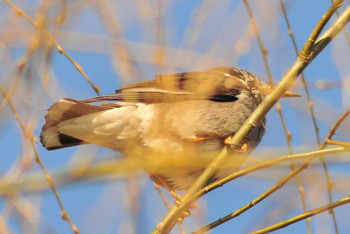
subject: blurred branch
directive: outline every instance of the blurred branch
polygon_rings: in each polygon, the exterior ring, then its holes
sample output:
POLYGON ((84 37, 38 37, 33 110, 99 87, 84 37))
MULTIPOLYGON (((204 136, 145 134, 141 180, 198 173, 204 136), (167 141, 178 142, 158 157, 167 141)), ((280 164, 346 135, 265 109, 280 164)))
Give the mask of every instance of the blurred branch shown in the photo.
MULTIPOLYGON (((81 165, 85 165, 85 163, 77 162, 72 165, 65 168, 54 171, 50 173, 54 179, 56 185, 70 184, 79 181, 107 177, 109 178, 126 176, 135 174, 140 171, 142 165, 139 160, 112 160, 107 162, 99 163, 95 163, 91 165, 82 167, 81 165)), ((8 183, 7 178, 2 178, 0 181, 0 196, 9 195, 13 193, 24 192, 36 192, 42 190, 47 189, 47 185, 45 182, 45 178, 42 177, 40 173, 31 173, 26 175, 22 178, 18 178, 15 182, 8 183)))
MULTIPOLYGON (((340 1, 336 1, 323 17, 312 33, 303 49, 300 53, 299 57, 275 88, 273 92, 261 103, 233 137, 231 142, 233 146, 240 145, 245 136, 255 128, 260 122, 272 107, 292 84, 294 81, 300 74, 310 63, 346 25, 348 23, 350 15, 350 8, 348 8, 344 11, 330 28, 316 41, 319 32, 323 29, 324 25, 339 6, 340 1)), ((227 150, 225 147, 213 160, 197 180, 185 194, 180 205, 175 204, 171 210, 155 228, 152 233, 168 233, 176 223, 183 211, 185 211, 192 202, 190 198, 199 191, 218 168, 218 166, 223 165, 228 157, 227 150)))
POLYGON ((16 13, 18 15, 23 17, 37 29, 45 35, 48 39, 50 41, 54 44, 58 52, 64 55, 73 65, 83 76, 85 79, 93 89, 97 95, 100 95, 99 91, 99 87, 93 83, 84 70, 62 47, 50 33, 39 25, 20 9, 14 4, 10 1, 8 0, 4 0, 16 13))
MULTIPOLYGON (((303 87, 305 91, 309 107, 310 112, 314 127, 315 131, 315 133, 318 144, 320 144, 319 127, 317 123, 313 106, 313 102, 312 102, 307 83, 303 71, 301 74, 301 79, 303 87)), ((291 39, 296 55, 298 56, 298 52, 299 50, 297 46, 296 40, 294 36, 292 28, 288 18, 287 11, 285 7, 284 2, 283 0, 280 0, 280 3, 285 21, 288 29, 288 33, 291 39)))
POLYGON ((272 88, 274 83, 272 76, 270 67, 268 63, 267 54, 268 56, 268 51, 264 45, 262 38, 260 34, 259 29, 257 25, 253 15, 252 10, 248 1, 249 0, 243 0, 244 3, 248 12, 249 17, 256 37, 258 42, 259 48, 261 52, 265 69, 268 77, 268 83, 272 88))
POLYGON ((193 196, 198 198, 211 191, 217 188, 222 186, 227 183, 233 180, 261 169, 271 167, 278 164, 291 160, 298 160, 303 159, 314 158, 324 154, 327 155, 338 153, 350 152, 350 149, 349 149, 342 147, 336 147, 338 148, 316 150, 311 152, 310 152, 298 154, 282 156, 278 158, 267 161, 241 170, 230 175, 218 181, 207 186, 193 196))
MULTIPOLYGON (((56 186, 68 185, 80 181, 95 181, 101 179, 121 178, 142 173, 142 169, 146 169, 150 173, 154 173, 160 170, 175 170, 177 165, 183 162, 184 159, 173 157, 174 158, 160 159, 149 161, 133 159, 114 160, 110 160, 103 162, 92 162, 87 165, 84 162, 78 161, 65 168, 52 171, 50 173, 54 181, 56 186)), ((210 191, 227 183, 232 180, 262 169, 274 166, 292 160, 298 160, 318 156, 322 154, 329 155, 347 152, 349 153, 350 149, 342 147, 335 147, 337 148, 319 150, 298 154, 282 156, 275 159, 268 160, 246 168, 234 173, 231 175, 206 187, 195 195, 197 197, 202 196, 210 191)), ((0 197, 13 194, 14 193, 36 193, 48 189, 47 183, 40 173, 28 173, 19 178, 15 181, 9 180, 5 177, 0 179, 0 197)), ((186 159, 186 163, 189 165, 196 163, 197 166, 202 167, 205 165, 198 165, 198 158, 196 157, 186 159)), ((230 161, 225 166, 230 167, 230 161)))
POLYGON ((55 186, 55 184, 47 170, 44 165, 40 157, 35 144, 36 140, 36 139, 33 134, 30 133, 18 114, 15 107, 9 98, 7 93, 4 88, 0 85, 0 91, 4 98, 7 102, 11 110, 21 129, 26 139, 29 141, 33 151, 35 158, 36 161, 39 165, 46 178, 46 180, 50 186, 51 189, 54 194, 55 197, 61 210, 61 217, 69 223, 72 229, 75 233, 79 233, 79 232, 78 228, 77 228, 69 217, 65 209, 61 199, 55 186))
POLYGON ((122 40, 118 40, 118 38, 122 38, 124 31, 121 23, 118 18, 118 15, 115 15, 115 12, 112 12, 108 5, 108 2, 101 0, 97 0, 93 5, 91 2, 92 8, 96 11, 104 25, 106 30, 110 36, 109 37, 111 41, 112 50, 110 52, 111 57, 113 65, 116 66, 116 72, 120 73, 120 77, 125 81, 129 81, 136 78, 136 77, 140 77, 140 70, 133 61, 135 59, 133 55, 130 51, 129 46, 126 42, 122 40))
POLYGON ((13 233, 11 232, 10 232, 7 226, 6 220, 4 220, 4 219, 1 215, 0 218, 0 233, 6 234, 13 233))

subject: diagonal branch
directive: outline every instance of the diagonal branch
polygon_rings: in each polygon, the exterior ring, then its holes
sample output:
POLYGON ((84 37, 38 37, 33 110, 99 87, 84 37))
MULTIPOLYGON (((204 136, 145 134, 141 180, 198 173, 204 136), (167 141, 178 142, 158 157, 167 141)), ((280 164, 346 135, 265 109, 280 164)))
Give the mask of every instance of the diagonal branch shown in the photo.
MULTIPOLYGON (((347 8, 339 17, 331 27, 311 46, 305 46, 301 52, 302 56, 297 59, 273 91, 256 109, 239 130, 232 138, 232 145, 239 145, 247 134, 253 130, 273 106, 292 84, 299 75, 310 63, 346 25, 349 20, 350 14, 350 8, 347 8)), ((186 193, 183 197, 182 204, 178 205, 175 204, 170 211, 157 226, 153 231, 153 233, 168 233, 176 223, 182 212, 188 208, 189 204, 188 200, 198 191, 199 191, 218 168, 221 165, 228 159, 227 148, 224 148, 213 160, 197 180, 186 193)), ((315 36, 320 35, 316 33, 322 30, 325 24, 319 24, 318 26, 311 35, 307 43, 311 40, 315 41, 315 36)), ((332 7, 337 4, 339 7, 339 0, 332 7)), ((324 16, 321 21, 328 22, 323 20, 326 18, 324 16)), ((329 19, 331 15, 329 14, 329 19)))
MULTIPOLYGON (((300 166, 295 169, 277 183, 271 188, 259 196, 255 199, 239 209, 234 212, 219 219, 205 226, 194 232, 195 233, 202 233, 214 228, 238 216, 244 212, 251 208, 266 198, 275 191, 283 186, 292 178, 297 175, 303 170, 308 167, 311 162, 317 157, 321 157, 325 155, 324 147, 329 144, 335 142, 340 143, 331 139, 335 132, 343 121, 350 113, 350 109, 341 116, 333 126, 330 131, 327 137, 322 144, 319 150, 304 154, 291 155, 278 158, 274 160, 271 160, 269 166, 272 166, 285 160, 282 158, 287 158, 291 159, 296 158, 300 159, 307 155, 307 161, 300 166)), ((234 179, 247 174, 255 170, 261 169, 268 166, 267 162, 242 170, 233 174, 210 185, 198 192, 193 198, 198 198, 220 186, 234 179)), ((348 152, 350 144, 347 142, 340 142, 344 148, 337 148, 327 149, 327 155, 332 152, 337 153, 344 152, 348 152)), ((329 212, 334 211, 330 205, 329 212)), ((335 225, 336 231, 337 229, 337 225, 335 225)), ((303 215, 307 213, 306 210, 303 215)), ((285 225, 286 226, 292 223, 290 223, 285 225)), ((333 204, 333 201, 329 202, 333 204)), ((293 220, 293 218, 289 220, 293 220)))
POLYGON ((294 223, 299 221, 316 215, 323 212, 331 210, 339 206, 346 204, 350 202, 350 198, 349 196, 336 201, 331 203, 324 206, 319 207, 287 220, 281 222, 266 228, 264 228, 252 233, 254 234, 258 234, 269 233, 276 230, 280 229, 294 223))

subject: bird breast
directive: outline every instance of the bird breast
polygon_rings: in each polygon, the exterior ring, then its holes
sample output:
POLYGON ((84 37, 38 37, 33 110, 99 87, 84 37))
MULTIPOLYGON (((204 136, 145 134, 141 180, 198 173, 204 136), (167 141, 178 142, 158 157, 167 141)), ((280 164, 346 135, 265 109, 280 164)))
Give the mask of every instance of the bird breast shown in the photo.
POLYGON ((237 100, 233 102, 217 102, 206 100, 192 100, 173 103, 163 103, 149 104, 142 106, 139 114, 143 116, 142 131, 139 139, 143 139, 143 145, 152 149, 156 149, 159 151, 165 151, 181 153, 185 151, 217 151, 222 149, 224 139, 236 132, 249 116, 256 107, 256 103, 253 99, 249 92, 241 92, 237 100))

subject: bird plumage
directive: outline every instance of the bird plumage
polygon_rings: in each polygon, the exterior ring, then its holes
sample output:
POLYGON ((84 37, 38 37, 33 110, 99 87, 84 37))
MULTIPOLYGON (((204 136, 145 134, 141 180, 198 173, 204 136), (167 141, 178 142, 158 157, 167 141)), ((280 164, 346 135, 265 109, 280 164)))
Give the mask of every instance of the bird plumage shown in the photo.
MULTIPOLYGON (((78 101, 71 99, 62 99, 49 108, 45 118, 46 122, 42 129, 41 140, 44 147, 50 150, 82 144, 94 144, 113 149, 122 153, 128 157, 140 157, 149 160, 160 157, 181 156, 187 157, 195 155, 199 157, 213 156, 223 148, 225 139, 235 133, 255 109, 267 93, 268 86, 246 71, 229 67, 222 67, 203 72, 193 72, 168 75, 158 75, 155 80, 135 83, 117 90, 115 94, 78 101), (114 101, 114 103, 106 103, 99 105, 93 105, 89 103, 101 101, 114 101)), ((186 167, 171 172, 161 173, 155 177, 163 177, 173 189, 186 189, 192 184, 201 170, 186 167)), ((260 142, 265 130, 265 118, 246 139, 248 150, 240 153, 246 157, 260 142)), ((239 167, 242 160, 238 160, 237 165, 227 170, 218 172, 217 177, 222 177, 231 173, 239 167)))

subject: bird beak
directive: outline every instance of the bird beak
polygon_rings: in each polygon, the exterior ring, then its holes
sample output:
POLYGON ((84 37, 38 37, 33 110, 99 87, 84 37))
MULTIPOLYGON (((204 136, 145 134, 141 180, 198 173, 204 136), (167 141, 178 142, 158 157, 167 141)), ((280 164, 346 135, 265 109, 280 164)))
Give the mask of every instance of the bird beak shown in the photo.
POLYGON ((282 96, 283 97, 300 97, 302 96, 298 94, 287 90, 282 96))
MULTIPOLYGON (((260 86, 260 89, 263 95, 265 94, 265 96, 269 95, 273 92, 274 88, 264 83, 263 82, 260 86)), ((298 94, 287 90, 282 96, 282 98, 287 97, 300 97, 302 96, 298 94)))
MULTIPOLYGON (((287 90, 282 96, 282 98, 287 97, 300 97, 302 96, 298 94, 287 90)), ((273 90, 274 89, 268 86, 267 85, 265 89, 263 89, 263 92, 266 94, 264 95, 268 95, 272 93, 273 90)))

